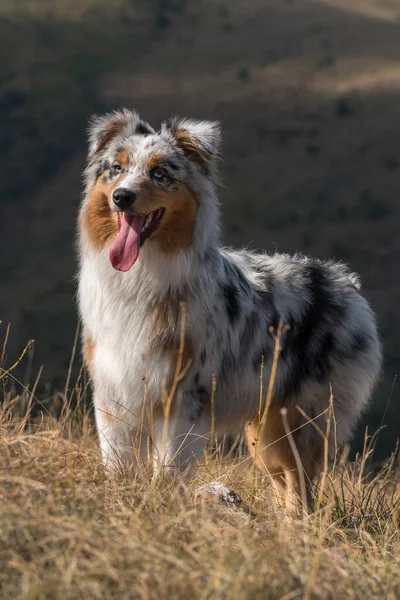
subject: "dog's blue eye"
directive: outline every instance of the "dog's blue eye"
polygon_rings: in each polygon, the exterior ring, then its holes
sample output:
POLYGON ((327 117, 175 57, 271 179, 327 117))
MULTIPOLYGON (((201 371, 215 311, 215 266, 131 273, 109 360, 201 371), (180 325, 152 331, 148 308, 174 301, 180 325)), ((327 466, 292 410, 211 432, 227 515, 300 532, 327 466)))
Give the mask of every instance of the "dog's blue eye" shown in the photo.
POLYGON ((156 170, 152 171, 152 178, 159 182, 163 182, 167 180, 167 176, 163 171, 159 169, 154 169, 156 170))
POLYGON ((120 164, 119 163, 115 163, 112 168, 113 168, 113 171, 117 173, 121 172, 122 168, 120 164))

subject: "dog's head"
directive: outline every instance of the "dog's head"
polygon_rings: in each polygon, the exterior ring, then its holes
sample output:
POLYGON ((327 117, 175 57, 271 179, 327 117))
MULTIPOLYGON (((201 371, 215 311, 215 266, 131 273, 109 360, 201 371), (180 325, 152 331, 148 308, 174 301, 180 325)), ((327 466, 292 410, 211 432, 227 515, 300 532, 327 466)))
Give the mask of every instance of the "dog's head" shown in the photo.
POLYGON ((125 110, 99 117, 94 117, 90 123, 88 165, 86 170, 87 194, 83 223, 88 231, 91 241, 98 247, 110 245, 110 260, 114 268, 123 271, 129 270, 136 261, 141 246, 149 239, 157 241, 164 252, 173 254, 189 248, 192 242, 196 216, 201 197, 202 181, 215 182, 216 162, 221 132, 217 123, 175 118, 162 124, 161 130, 157 132, 134 111, 125 110))

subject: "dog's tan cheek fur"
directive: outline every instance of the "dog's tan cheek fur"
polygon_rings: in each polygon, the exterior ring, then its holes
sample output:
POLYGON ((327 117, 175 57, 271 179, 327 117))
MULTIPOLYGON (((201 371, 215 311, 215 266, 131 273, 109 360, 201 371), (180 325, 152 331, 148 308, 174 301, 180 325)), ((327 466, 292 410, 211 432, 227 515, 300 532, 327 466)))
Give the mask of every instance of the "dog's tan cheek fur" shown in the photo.
POLYGON ((187 250, 192 246, 198 203, 197 199, 191 190, 183 184, 180 184, 177 190, 171 191, 166 191, 153 188, 148 182, 141 182, 135 205, 135 210, 140 213, 147 214, 161 208, 165 208, 165 213, 159 227, 153 234, 150 239, 158 243, 161 249, 165 254, 172 255, 176 255, 182 250, 187 250))
POLYGON ((160 226, 160 228, 155 234, 154 238, 158 243, 162 251, 168 255, 176 255, 182 250, 187 250, 192 246, 198 203, 196 198, 192 191, 184 185, 181 185, 177 192, 167 194, 166 203, 167 209, 160 226))
MULTIPOLYGON (((146 214, 164 206, 166 211, 159 228, 152 237, 157 242, 164 253, 170 255, 176 255, 182 250, 187 250, 192 246, 198 202, 192 191, 182 183, 175 192, 156 190, 143 181, 135 206, 135 211, 146 214)), ((119 179, 111 184, 104 182, 102 175, 97 181, 89 197, 87 205, 82 216, 82 225, 88 233, 90 241, 95 248, 100 250, 109 245, 118 233, 117 215, 110 208, 109 202, 112 192, 118 185, 119 179)))
POLYGON ((82 225, 88 234, 90 242, 96 249, 100 250, 111 243, 111 242, 118 232, 117 214, 111 210, 109 203, 109 199, 114 188, 118 185, 118 181, 111 184, 104 183, 103 179, 101 176, 97 181, 90 195, 85 209, 82 215, 82 225))

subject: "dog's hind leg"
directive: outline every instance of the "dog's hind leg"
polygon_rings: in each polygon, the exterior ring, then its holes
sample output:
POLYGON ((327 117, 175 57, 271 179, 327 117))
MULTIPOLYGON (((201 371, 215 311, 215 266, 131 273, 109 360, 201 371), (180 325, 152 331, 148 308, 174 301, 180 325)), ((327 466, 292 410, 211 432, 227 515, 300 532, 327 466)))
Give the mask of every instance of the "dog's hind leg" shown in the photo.
MULTIPOLYGON (((265 422, 259 427, 256 420, 247 423, 245 431, 249 452, 255 461, 258 468, 270 476, 276 492, 278 502, 290 510, 296 510, 303 502, 308 506, 310 502, 312 482, 319 469, 322 455, 322 438, 321 446, 309 448, 296 448, 297 458, 293 452, 282 419, 279 406, 272 405, 269 410, 265 422)), ((300 415, 295 408, 290 408, 287 413, 289 428, 292 433, 299 426, 300 415)), ((293 433, 292 441, 296 444, 296 438, 293 433)))

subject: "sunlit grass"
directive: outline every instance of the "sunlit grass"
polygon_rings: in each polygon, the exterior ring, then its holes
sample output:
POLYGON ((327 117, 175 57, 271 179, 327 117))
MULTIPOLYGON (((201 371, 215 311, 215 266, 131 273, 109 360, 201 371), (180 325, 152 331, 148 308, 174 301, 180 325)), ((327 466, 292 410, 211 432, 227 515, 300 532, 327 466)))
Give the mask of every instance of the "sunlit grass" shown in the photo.
POLYGON ((128 469, 114 477, 107 476, 101 464, 92 412, 87 407, 87 385, 82 370, 77 381, 70 380, 63 393, 38 405, 34 391, 15 381, 12 370, 3 365, 1 374, 2 400, 0 425, 0 597, 29 599, 78 598, 227 598, 231 599, 256 598, 398 598, 400 593, 400 549, 399 526, 400 491, 395 453, 379 471, 370 469, 374 440, 367 436, 363 454, 350 464, 343 452, 334 465, 316 485, 314 491, 316 511, 295 518, 283 512, 277 505, 267 478, 253 473, 247 453, 237 451, 226 454, 218 443, 212 457, 205 460, 183 494, 179 486, 165 479, 161 472, 154 480, 149 468, 138 474, 128 469), (251 514, 238 508, 232 510, 210 499, 196 500, 195 492, 199 486, 216 480, 225 483, 241 495, 245 506, 251 506, 251 514))

